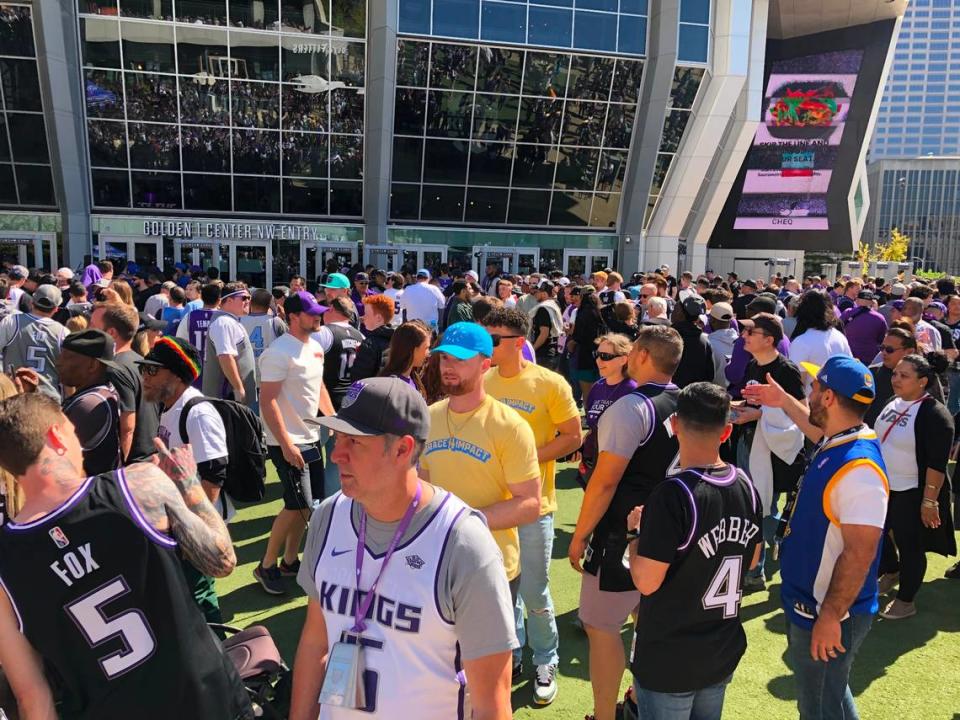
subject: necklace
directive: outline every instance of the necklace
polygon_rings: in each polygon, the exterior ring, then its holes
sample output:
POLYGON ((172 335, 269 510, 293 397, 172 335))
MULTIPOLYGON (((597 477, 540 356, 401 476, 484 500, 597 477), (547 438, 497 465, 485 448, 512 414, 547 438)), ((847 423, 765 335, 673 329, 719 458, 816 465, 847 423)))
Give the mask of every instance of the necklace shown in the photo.
POLYGON ((459 426, 451 421, 451 412, 448 401, 445 416, 446 423, 450 437, 453 438, 458 437, 463 429, 470 421, 479 409, 483 406, 484 402, 483 402, 471 411, 470 410, 466 418, 459 426))

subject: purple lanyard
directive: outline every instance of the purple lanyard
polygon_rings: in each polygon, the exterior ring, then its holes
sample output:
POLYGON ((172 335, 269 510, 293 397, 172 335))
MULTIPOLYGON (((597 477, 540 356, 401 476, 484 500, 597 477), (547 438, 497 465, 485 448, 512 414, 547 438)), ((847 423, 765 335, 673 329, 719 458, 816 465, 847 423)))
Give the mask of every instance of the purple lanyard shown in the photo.
MULTIPOLYGON (((402 537, 409 528, 415 513, 420 503, 422 492, 422 483, 418 482, 416 493, 399 524, 385 555, 378 574, 370 588, 363 597, 362 602, 358 603, 355 613, 355 623, 350 632, 361 633, 366 629, 365 619, 375 596, 377 587, 381 579, 386 567, 402 537)), ((361 507, 359 525, 359 534, 355 564, 357 593, 359 596, 366 535, 366 514, 361 507)))

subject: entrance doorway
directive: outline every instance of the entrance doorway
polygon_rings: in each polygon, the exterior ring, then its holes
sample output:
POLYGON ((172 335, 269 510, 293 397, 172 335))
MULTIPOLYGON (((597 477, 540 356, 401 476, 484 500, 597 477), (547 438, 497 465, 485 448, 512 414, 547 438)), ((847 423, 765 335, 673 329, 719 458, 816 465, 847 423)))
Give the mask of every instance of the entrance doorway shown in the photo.
POLYGON ((441 245, 372 245, 364 247, 364 264, 371 264, 382 270, 388 271, 416 273, 420 268, 427 268, 433 274, 439 274, 440 266, 447 263, 448 253, 448 247, 441 245))
POLYGON ((153 267, 162 268, 164 264, 163 259, 163 238, 145 239, 100 235, 97 254, 99 259, 109 259, 113 261, 121 261, 119 271, 122 271, 127 263, 135 263, 142 271, 153 267))
POLYGON ((236 243, 230 242, 228 246, 229 260, 229 277, 234 280, 245 282, 250 288, 273 288, 272 275, 272 242, 250 242, 236 243))
POLYGON ((0 237, 0 261, 3 265, 10 264, 18 264, 30 268, 44 268, 54 273, 58 266, 58 259, 55 234, 46 234, 11 232, 1 232, 0 237))
POLYGON ((219 257, 219 244, 212 241, 196 240, 178 240, 174 240, 174 262, 186 264, 192 266, 198 266, 203 269, 215 266, 219 257))
POLYGON ((473 251, 477 262, 476 269, 481 278, 485 274, 486 265, 490 262, 496 262, 502 273, 528 275, 539 270, 540 260, 540 248, 495 247, 497 246, 474 246, 473 251))
POLYGON ((603 270, 604 268, 613 266, 613 251, 564 249, 563 272, 569 278, 579 274, 585 281, 591 273, 603 270))
MULTIPOLYGON (((302 273, 309 283, 315 283, 323 275, 328 272, 343 272, 351 267, 357 262, 358 254, 358 248, 356 244, 344 243, 331 243, 319 241, 301 243, 301 252, 300 265, 302 273)), ((285 278, 284 282, 290 279, 285 278)))

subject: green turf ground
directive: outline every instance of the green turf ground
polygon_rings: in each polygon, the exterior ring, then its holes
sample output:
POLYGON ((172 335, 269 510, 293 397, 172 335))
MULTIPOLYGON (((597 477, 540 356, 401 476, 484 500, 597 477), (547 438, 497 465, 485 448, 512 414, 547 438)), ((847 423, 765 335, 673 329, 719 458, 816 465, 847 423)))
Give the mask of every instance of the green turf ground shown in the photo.
MULTIPOLYGON (((943 572, 950 563, 943 557, 930 554, 926 581, 918 597, 919 616, 897 623, 878 620, 863 646, 854 668, 852 685, 863 720, 960 720, 960 581, 943 579, 943 572)), ((573 625, 579 594, 579 578, 566 561, 566 550, 583 494, 574 484, 572 467, 565 467, 558 479, 559 507, 551 584, 561 638, 560 691, 556 702, 543 709, 532 705, 532 685, 527 679, 514 687, 513 702, 516 718, 550 717, 579 720, 592 709, 585 636, 573 625)), ((724 717, 771 720, 796 718, 794 686, 784 659, 786 643, 783 615, 779 608, 779 575, 768 584, 770 591, 747 596, 741 609, 750 644, 727 693, 724 717)), ((267 502, 241 511, 230 527, 237 549, 238 567, 231 577, 217 582, 226 621, 243 626, 260 622, 269 628, 288 663, 292 663, 304 615, 305 596, 293 580, 289 579, 289 599, 266 596, 251 575, 262 553, 273 517, 280 507, 279 488, 272 470, 267 502)), ((629 630, 623 631, 624 642, 629 642, 629 630)))

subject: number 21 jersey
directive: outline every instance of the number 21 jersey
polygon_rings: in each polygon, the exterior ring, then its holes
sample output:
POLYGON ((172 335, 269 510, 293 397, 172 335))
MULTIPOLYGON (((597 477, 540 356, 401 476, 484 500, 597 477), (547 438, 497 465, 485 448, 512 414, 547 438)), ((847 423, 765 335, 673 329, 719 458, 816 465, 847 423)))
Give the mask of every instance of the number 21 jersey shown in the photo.
POLYGON ((219 647, 190 596, 176 553, 176 542, 147 525, 129 491, 123 470, 89 478, 62 506, 38 520, 23 524, 9 522, 0 529, 0 587, 8 593, 24 635, 43 659, 63 717, 70 720, 168 720, 172 718, 222 720, 253 717, 249 702, 235 669, 219 647))

